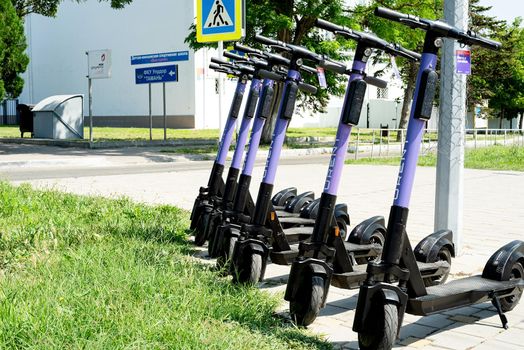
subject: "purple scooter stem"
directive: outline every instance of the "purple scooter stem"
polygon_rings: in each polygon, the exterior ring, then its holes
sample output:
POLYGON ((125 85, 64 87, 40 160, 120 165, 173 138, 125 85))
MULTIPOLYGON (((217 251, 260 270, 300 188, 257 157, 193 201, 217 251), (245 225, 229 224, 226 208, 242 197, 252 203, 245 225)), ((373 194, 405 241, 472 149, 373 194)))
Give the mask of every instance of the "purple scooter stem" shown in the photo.
MULTIPOLYGON (((256 158, 256 155, 259 148, 262 133, 265 122, 265 118, 261 118, 262 110, 264 106, 259 102, 254 120, 250 138, 250 141, 243 168, 242 175, 251 176, 252 174, 256 158)), ((265 90, 272 87, 274 84, 274 80, 264 79, 262 89, 260 95, 264 94, 265 90)))
POLYGON ((420 150, 421 141, 423 134, 426 121, 414 118, 415 105, 418 96, 421 77, 425 69, 430 68, 435 69, 437 62, 437 55, 429 53, 423 53, 422 55, 420 67, 417 79, 411 112, 404 149, 402 156, 398 178, 394 198, 393 205, 405 208, 409 208, 410 199, 413 186, 417 163, 420 150))
MULTIPOLYGON (((337 195, 348 147, 352 126, 344 123, 342 123, 342 117, 338 126, 335 144, 333 150, 324 187, 324 192, 334 196, 337 195)), ((355 72, 363 72, 366 67, 366 63, 361 61, 354 61, 352 67, 355 72)), ((350 82, 354 80, 363 78, 362 74, 356 73, 351 73, 349 81, 350 82)), ((349 101, 349 94, 346 92, 343 110, 349 106, 346 106, 353 101, 349 101)), ((349 82, 347 89, 349 89, 349 82)))
MULTIPOLYGON (((241 123, 237 141, 235 149, 232 162, 231 167, 236 169, 240 169, 242 158, 247 141, 248 136, 252 121, 253 118, 244 116, 241 123)), ((251 83, 249 91, 256 90, 259 95, 260 93, 260 89, 261 81, 254 78, 251 83)))
MULTIPOLYGON (((222 137, 219 146, 219 150, 217 154, 216 163, 224 166, 227 156, 232 140, 235 128, 236 122, 236 118, 231 118, 231 112, 229 117, 228 117, 222 137)), ((237 84, 236 93, 243 95, 245 91, 246 83, 240 78, 237 84)), ((234 108, 232 105, 232 109, 234 108)))
MULTIPOLYGON (((277 120, 270 147, 262 182, 273 186, 277 168, 279 161, 281 152, 285 139, 285 135, 289 120, 285 118, 279 117, 277 120)), ((290 69, 287 76, 289 78, 296 81, 300 79, 300 72, 290 69)), ((280 116, 284 114, 284 98, 279 107, 278 115, 280 116)), ((284 88, 283 96, 285 96, 291 80, 287 79, 284 88)))

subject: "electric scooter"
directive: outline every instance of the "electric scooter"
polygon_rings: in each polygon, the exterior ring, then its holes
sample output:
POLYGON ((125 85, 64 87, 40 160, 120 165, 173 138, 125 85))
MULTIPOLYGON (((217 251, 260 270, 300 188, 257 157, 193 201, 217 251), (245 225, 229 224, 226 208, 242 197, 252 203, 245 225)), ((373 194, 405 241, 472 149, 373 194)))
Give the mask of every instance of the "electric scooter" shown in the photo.
MULTIPOLYGON (((217 257, 213 249, 210 249, 213 245, 216 227, 221 223, 222 212, 227 211, 232 209, 234 196, 236 192, 237 182, 242 155, 246 144, 247 138, 259 96, 261 80, 259 80, 259 70, 263 68, 272 69, 288 61, 288 60, 278 55, 265 55, 263 60, 246 58, 229 52, 224 52, 224 57, 236 60, 234 64, 214 58, 212 58, 212 62, 219 63, 223 66, 238 64, 242 65, 248 64, 254 67, 253 78, 242 121, 232 162, 230 167, 228 173, 223 196, 219 200, 218 198, 213 201, 214 207, 205 212, 202 217, 203 224, 201 229, 197 231, 195 240, 202 243, 209 239, 208 251, 211 257, 217 257)), ((295 196, 288 204, 276 213, 281 217, 287 216, 287 227, 298 225, 303 225, 303 219, 298 218, 298 214, 294 214, 295 208, 300 208, 308 204, 313 198, 314 194, 311 191, 295 196), (295 220, 290 216, 296 216, 295 220)), ((248 216, 252 214, 252 206, 248 206, 243 209, 247 211, 248 216)), ((300 88, 304 88, 305 84, 301 84, 300 88)), ((252 199, 248 197, 248 201, 252 203, 252 199)))
MULTIPOLYGON (((231 271, 233 275, 233 283, 255 283, 263 279, 270 252, 273 263, 288 265, 298 253, 298 249, 291 249, 291 244, 300 242, 310 237, 313 231, 312 227, 305 228, 299 227, 288 230, 276 230, 269 229, 276 219, 270 200, 278 162, 288 124, 293 114, 296 97, 296 83, 300 81, 299 64, 303 59, 312 61, 327 69, 341 73, 346 71, 346 65, 329 60, 302 47, 281 42, 257 35, 255 39, 260 42, 289 53, 291 57, 290 67, 285 82, 283 96, 265 170, 263 181, 260 187, 255 209, 255 214, 250 224, 244 224, 236 237, 232 236, 224 240, 232 251, 231 262, 231 271), (291 237, 297 237, 293 241, 291 237)), ((365 260, 377 257, 381 250, 381 245, 371 242, 362 241, 353 246, 352 254, 357 257, 365 260)), ((331 213, 333 222, 337 223, 335 212, 335 201, 331 213)), ((346 228, 341 229, 339 224, 339 232, 344 232, 346 228)), ((354 233, 361 233, 366 230, 361 230, 354 233)))
MULTIPOLYGON (((215 234, 210 236, 210 240, 208 252, 211 257, 216 257, 218 266, 222 267, 229 256, 233 246, 230 242, 235 241, 242 223, 249 223, 253 215, 253 211, 249 215, 245 215, 245 200, 251 198, 249 188, 254 162, 260 141, 262 128, 269 113, 273 94, 273 80, 282 80, 282 73, 273 71, 261 70, 260 74, 265 77, 264 86, 258 107, 243 171, 240 179, 233 210, 223 210, 222 217, 222 222, 215 234)), ((286 235, 287 239, 296 242, 300 239, 304 239, 312 231, 303 227, 314 224, 314 220, 307 219, 307 213, 315 214, 310 204, 300 212, 301 217, 288 213, 282 216, 281 211, 273 211, 273 220, 267 224, 274 234, 283 236, 291 224, 297 227, 294 235, 286 235)), ((274 55, 244 46, 236 44, 235 48, 249 54, 255 55, 270 61, 274 55)), ((338 219, 345 228, 349 223, 349 216, 347 212, 347 206, 339 205, 337 215, 338 219)), ((290 192, 288 188, 274 196, 272 202, 290 199, 290 192)), ((289 202, 288 206, 303 207, 302 203, 309 204, 303 200, 304 195, 298 195, 289 202)), ((308 92, 315 92, 316 88, 307 84, 299 82, 298 89, 308 92)), ((311 73, 317 73, 314 69, 301 65, 300 69, 309 71, 311 73)), ((290 60, 286 60, 288 65, 290 60)))
MULTIPOLYGON (((333 149, 332 158, 321 197, 319 213, 315 225, 311 241, 303 242, 298 247, 298 256, 292 265, 284 299, 290 302, 290 314, 297 324, 307 326, 315 320, 321 308, 325 306, 330 284, 343 289, 354 289, 363 284, 367 277, 366 266, 358 263, 367 263, 367 261, 357 261, 352 251, 357 242, 351 234, 347 242, 340 238, 338 227, 332 223, 333 204, 336 200, 351 131, 354 126, 358 125, 367 84, 365 80, 365 68, 373 50, 382 51, 394 56, 400 56, 417 62, 421 56, 398 45, 389 43, 370 33, 359 32, 323 20, 317 19, 316 26, 357 42, 356 48, 345 99, 337 134, 337 141, 333 149)), ((419 267, 423 274, 425 283, 429 285, 444 282, 449 273, 454 248, 450 231, 445 230, 431 234, 418 244, 420 255, 418 261, 419 267)), ((356 231, 365 230, 364 237, 370 237, 371 241, 379 243, 383 246, 386 236, 383 216, 370 218, 371 223, 364 222, 364 227, 356 227, 356 231)))
MULTIPOLYGON (((206 238, 205 232, 209 222, 209 214, 213 209, 216 202, 220 201, 225 189, 225 185, 222 176, 224 170, 224 166, 234 133, 236 123, 243 98, 247 82, 251 76, 255 73, 255 69, 246 65, 231 65, 227 64, 222 66, 224 69, 228 69, 233 72, 233 75, 238 77, 237 86, 219 145, 217 155, 213 165, 207 187, 200 187, 199 194, 195 200, 190 218, 191 222, 190 229, 195 230, 195 245, 204 245, 206 238)), ((218 63, 224 63, 219 60, 218 63)))
POLYGON ((444 38, 453 39, 464 45, 476 45, 495 50, 500 48, 501 44, 482 37, 470 31, 465 32, 442 21, 429 20, 383 8, 376 8, 375 15, 404 24, 414 29, 421 29, 426 31, 423 51, 411 113, 404 150, 401 160, 399 175, 389 219, 385 244, 380 261, 370 262, 367 268, 368 278, 360 288, 353 330, 357 332, 360 349, 391 349, 399 334, 405 312, 416 315, 429 315, 456 308, 491 301, 497 310, 504 328, 508 327, 507 317, 503 313, 511 310, 517 305, 524 289, 524 241, 516 240, 507 244, 494 253, 485 265, 482 275, 473 276, 454 280, 449 283, 426 287, 422 278, 420 269, 416 263, 416 252, 411 247, 406 231, 409 204, 420 146, 425 123, 430 117, 438 79, 436 71, 438 52, 444 38))

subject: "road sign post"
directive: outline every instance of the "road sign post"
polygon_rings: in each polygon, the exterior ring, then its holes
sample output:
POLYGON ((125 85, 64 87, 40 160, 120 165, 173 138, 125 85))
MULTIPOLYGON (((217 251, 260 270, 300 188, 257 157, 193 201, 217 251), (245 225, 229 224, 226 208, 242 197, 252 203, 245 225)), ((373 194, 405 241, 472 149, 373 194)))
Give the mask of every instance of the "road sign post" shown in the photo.
POLYGON ((106 79, 111 77, 112 64, 111 59, 111 50, 106 49, 104 50, 95 50, 86 52, 88 59, 88 100, 89 122, 89 126, 90 130, 89 135, 90 142, 93 142, 93 123, 92 106, 93 102, 92 91, 92 79, 106 79))
POLYGON ((135 69, 135 84, 148 84, 149 100, 149 117, 150 139, 151 142, 153 138, 152 133, 153 124, 152 109, 152 83, 163 83, 163 101, 164 135, 164 140, 167 140, 167 126, 166 97, 165 82, 178 82, 178 65, 168 65, 166 66, 155 66, 135 69))

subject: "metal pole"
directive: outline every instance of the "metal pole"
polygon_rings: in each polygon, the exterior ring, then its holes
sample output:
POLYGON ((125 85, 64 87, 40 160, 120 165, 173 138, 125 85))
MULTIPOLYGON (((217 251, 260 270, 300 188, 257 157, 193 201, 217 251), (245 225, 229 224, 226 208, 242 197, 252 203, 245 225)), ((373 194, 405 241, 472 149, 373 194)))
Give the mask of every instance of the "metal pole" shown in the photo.
MULTIPOLYGON (((219 121, 219 134, 221 134, 224 127, 223 122, 223 86, 224 81, 223 80, 223 74, 219 74, 218 82, 219 102, 219 113, 218 117, 219 121)), ((219 41, 218 44, 218 55, 221 60, 223 57, 223 41, 219 41)))
POLYGON ((149 127, 150 141, 154 140, 153 139, 152 132, 153 125, 152 110, 152 88, 151 84, 148 84, 149 98, 149 127))
POLYGON ((167 139, 167 123, 166 104, 166 85, 167 84, 163 83, 163 113, 164 131, 164 141, 168 140, 167 139))
POLYGON ((90 130, 89 134, 89 138, 90 142, 93 142, 93 124, 92 105, 93 100, 92 95, 92 79, 88 78, 88 103, 89 123, 89 130, 90 130))
MULTIPOLYGON (((466 76, 457 74, 455 68, 455 51, 460 48, 460 44, 450 39, 444 39, 443 53, 441 67, 441 75, 439 133, 437 163, 435 214, 434 230, 447 229, 452 230, 456 253, 460 254, 462 250, 464 166, 466 103, 466 76)), ((446 22, 466 31, 468 22, 468 0, 444 0, 444 18, 446 22)))

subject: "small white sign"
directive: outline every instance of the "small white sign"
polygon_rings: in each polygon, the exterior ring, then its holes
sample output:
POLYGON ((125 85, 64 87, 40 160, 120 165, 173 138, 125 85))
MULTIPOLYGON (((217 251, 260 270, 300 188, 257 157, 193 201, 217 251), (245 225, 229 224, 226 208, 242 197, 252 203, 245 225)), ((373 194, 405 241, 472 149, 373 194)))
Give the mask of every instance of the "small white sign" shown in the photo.
POLYGON ((95 50, 87 52, 88 58, 88 78, 93 79, 103 79, 111 77, 111 50, 107 49, 105 50, 95 50))

